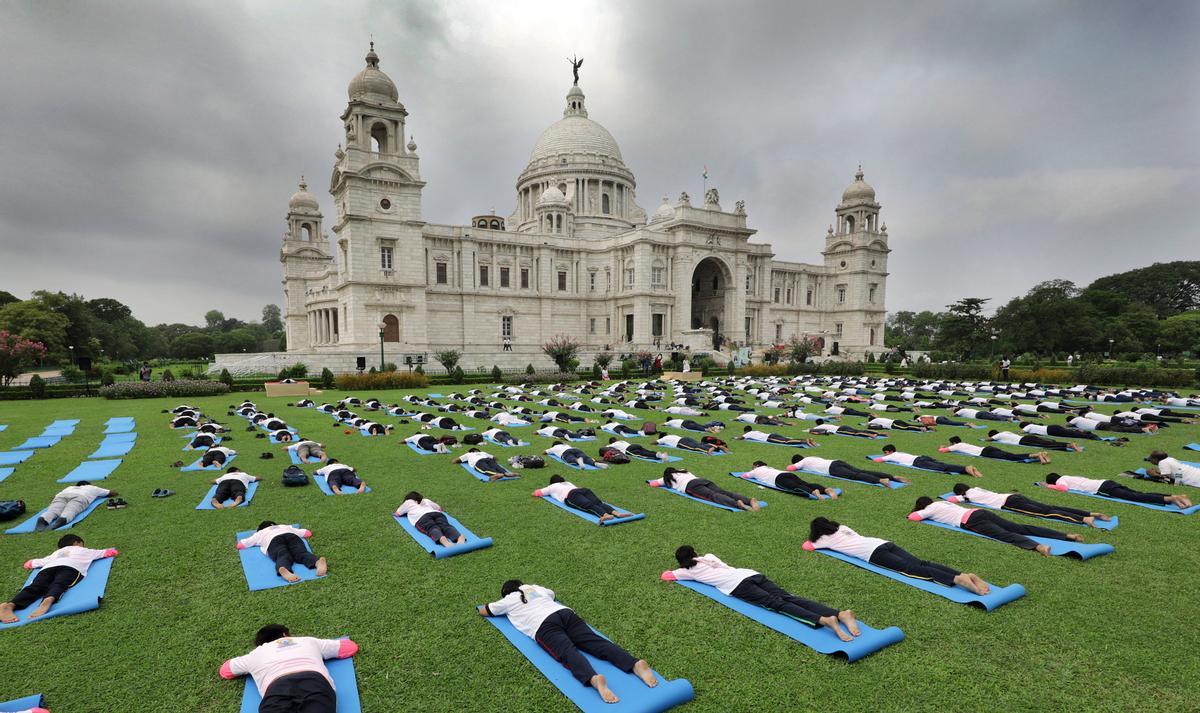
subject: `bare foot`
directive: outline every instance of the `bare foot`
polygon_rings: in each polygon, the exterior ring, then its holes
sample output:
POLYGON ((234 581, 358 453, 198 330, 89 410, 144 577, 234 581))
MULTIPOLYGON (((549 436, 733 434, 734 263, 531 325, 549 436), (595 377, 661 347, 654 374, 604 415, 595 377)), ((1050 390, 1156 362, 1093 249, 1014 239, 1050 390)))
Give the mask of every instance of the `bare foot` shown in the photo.
POLYGON ((838 613, 838 618, 846 627, 853 636, 858 636, 862 633, 859 628, 857 620, 854 614, 851 610, 845 610, 838 613))
POLYGON ((619 702, 619 698, 608 688, 606 681, 602 675, 596 674, 590 681, 591 686, 593 687, 605 702, 610 704, 619 702))
POLYGON ((1075 542, 1083 542, 1084 540, 1082 536, 1077 534, 1072 533, 1067 535, 1068 540, 1075 542))
POLYGON ((0 605, 0 623, 13 623, 18 621, 18 617, 15 616, 14 611, 14 605, 10 602, 6 602, 0 605))
POLYGON ((985 594, 979 588, 974 579, 973 576, 967 573, 962 573, 957 576, 953 580, 955 584, 962 587, 967 590, 980 595, 985 594))
POLYGON ((1082 452, 1083 448, 1077 444, 1073 443, 1068 444, 1068 448, 1076 452, 1082 452))
POLYGON ((1111 521, 1111 516, 1101 513, 1091 513, 1092 517, 1099 520, 1104 521, 1111 521))
POLYGON ((278 570, 279 575, 283 578, 288 582, 297 582, 300 578, 292 572, 281 566, 278 570))
POLYGON ((603 513, 599 518, 599 522, 605 522, 609 520, 616 519, 612 513, 603 513))
POLYGON ((835 500, 839 497, 837 493, 832 489, 827 489, 826 494, 829 499, 835 500))
POLYGON ((974 582, 980 594, 987 595, 990 591, 990 585, 977 575, 971 573, 969 575, 974 582))
POLYGON ((645 660, 638 660, 635 664, 633 670, 634 674, 638 676, 648 687, 656 687, 658 684, 658 680, 648 664, 645 660))
POLYGON ((328 571, 328 565, 327 561, 325 557, 321 557, 317 560, 315 568, 317 576, 322 577, 326 575, 328 571))
POLYGON ((752 498, 750 501, 751 510, 756 511, 760 510, 760 502, 756 499, 752 498))
POLYGON ((439 544, 447 547, 451 545, 451 542, 448 537, 442 536, 439 540, 439 544))
POLYGON ((32 619, 40 617, 46 614, 49 610, 54 602, 56 601, 54 597, 45 597, 34 611, 29 614, 28 618, 32 619))
POLYGON ((1051 556, 1049 545, 1039 544, 1035 547, 1035 551, 1043 556, 1047 557, 1051 556))
POLYGON ((215 499, 211 499, 211 503, 214 509, 222 509, 224 508, 223 504, 215 499))
POLYGON ((460 535, 456 541, 456 544, 465 544, 467 540, 466 540, 465 536, 460 534, 460 535))
POLYGON ((1083 523, 1090 527, 1096 527, 1095 522, 1097 518, 1094 516, 1088 516, 1083 518, 1083 523))
POLYGON ((840 627, 838 618, 834 616, 828 616, 819 618, 819 623, 829 629, 842 641, 847 642, 852 641, 852 637, 840 627))
POLYGON ((982 473, 977 467, 973 466, 966 466, 966 473, 972 477, 978 478, 983 477, 982 473))

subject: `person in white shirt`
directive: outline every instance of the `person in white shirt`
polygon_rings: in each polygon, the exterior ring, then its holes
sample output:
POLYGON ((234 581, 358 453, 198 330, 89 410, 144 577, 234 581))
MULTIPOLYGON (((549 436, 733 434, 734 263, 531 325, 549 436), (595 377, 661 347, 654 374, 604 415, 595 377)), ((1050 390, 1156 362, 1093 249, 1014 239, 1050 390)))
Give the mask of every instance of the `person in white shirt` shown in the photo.
POLYGON ((221 446, 214 446, 207 450, 202 457, 200 463, 201 467, 209 467, 215 465, 222 466, 237 453, 235 450, 221 446))
POLYGON ((518 445, 519 441, 509 433, 499 428, 491 428, 480 434, 483 438, 491 440, 503 445, 514 446, 518 445))
POLYGON ((842 641, 849 642, 861 633, 854 613, 850 610, 837 610, 821 603, 791 594, 755 570, 730 566, 711 553, 700 556, 690 544, 676 549, 675 556, 680 568, 664 571, 660 577, 665 581, 695 581, 712 586, 722 593, 768 610, 780 613, 814 629, 824 626, 829 629, 842 641))
POLYGON ((686 406, 674 405, 663 409, 664 413, 681 416, 688 416, 692 417, 707 416, 705 412, 686 406))
POLYGON ((950 438, 948 445, 939 447, 939 452, 950 452, 973 456, 1013 462, 1031 462, 1035 460, 1041 464, 1050 464, 1049 454, 1041 451, 1027 454, 1010 452, 991 446, 979 446, 962 442, 960 438, 956 436, 950 438))
POLYGON ((609 520, 630 517, 632 513, 616 509, 601 500, 588 488, 581 488, 566 480, 560 475, 552 475, 548 485, 533 492, 534 497, 551 497, 576 509, 595 515, 602 522, 609 520))
POLYGON ((1035 551, 1045 556, 1051 556, 1049 545, 1040 544, 1029 538, 1038 537, 1077 542, 1082 542, 1083 538, 1076 534, 1066 534, 1048 528, 1011 522, 988 510, 978 508, 968 509, 947 501, 932 499, 926 495, 917 499, 913 509, 907 517, 912 521, 920 521, 925 519, 959 528, 1027 550, 1035 551))
POLYGON ((745 426, 743 432, 743 434, 735 437, 736 440, 743 440, 780 445, 799 447, 814 447, 818 444, 811 438, 793 438, 774 433, 769 433, 757 430, 750 426, 745 426))
POLYGON ((809 433, 821 435, 826 434, 838 435, 869 438, 875 438, 883 435, 875 431, 858 429, 848 426, 825 423, 819 419, 816 426, 808 429, 809 433))
POLYGON ((1117 499, 1157 505, 1174 505, 1182 510, 1191 507, 1192 503, 1186 495, 1179 495, 1142 492, 1123 486, 1112 480, 1102 480, 1076 476, 1067 476, 1056 473, 1051 473, 1046 476, 1046 484, 1054 489, 1062 491, 1073 490, 1085 493, 1098 494, 1117 499))
POLYGON ((25 569, 42 568, 30 584, 22 588, 10 599, 0 604, 0 623, 13 623, 19 620, 15 613, 41 600, 39 606, 29 614, 29 620, 45 615, 56 601, 86 576, 91 563, 96 560, 116 556, 118 551, 112 548, 102 550, 85 548, 83 539, 73 534, 62 535, 58 542, 58 549, 44 558, 27 560, 23 565, 25 569))
POLYGON ((891 419, 880 417, 875 417, 868 421, 866 425, 868 429, 876 430, 880 429, 887 430, 926 432, 930 428, 922 424, 914 424, 898 419, 891 419))
POLYGON ((812 497, 816 499, 837 499, 838 495, 836 489, 805 482, 792 472, 772 468, 762 461, 755 461, 751 470, 745 472, 743 477, 748 480, 774 487, 786 492, 812 497))
POLYGON ((947 463, 922 455, 915 455, 898 451, 894 445, 888 444, 883 447, 881 456, 874 458, 875 462, 889 463, 945 473, 950 474, 963 474, 975 477, 982 477, 982 473, 975 467, 947 463))
POLYGON ((664 452, 655 452, 639 444, 634 444, 611 436, 606 447, 613 449, 625 454, 645 459, 667 461, 669 460, 669 455, 664 452))
POLYGON ((757 499, 744 496, 721 488, 709 480, 698 477, 688 471, 667 466, 661 479, 650 481, 650 485, 654 487, 664 486, 702 500, 706 500, 727 507, 750 511, 759 511, 761 507, 757 499))
POLYGON ((319 639, 311 637, 293 637, 285 625, 272 624, 262 627, 255 636, 255 649, 246 655, 225 661, 220 668, 221 678, 232 679, 242 675, 251 675, 262 697, 258 713, 335 713, 337 708, 337 696, 332 679, 324 663, 328 659, 344 659, 355 655, 360 647, 350 639, 319 639))
POLYGON ((891 488, 891 482, 910 483, 910 479, 897 475, 861 469, 842 460, 835 460, 812 456, 804 456, 797 454, 792 457, 787 470, 794 472, 798 470, 804 471, 891 488))
POLYGON ((948 587, 957 585, 982 597, 990 592, 990 586, 975 574, 962 572, 938 563, 922 560, 904 550, 892 542, 879 538, 861 536, 851 528, 823 517, 816 517, 810 523, 809 541, 804 544, 805 549, 830 549, 913 578, 936 582, 948 587))
POLYGON ((596 672, 583 653, 609 662, 623 672, 636 674, 648 687, 657 687, 658 681, 646 660, 637 659, 621 647, 595 632, 574 611, 555 601, 555 593, 547 588, 531 584, 527 585, 516 579, 505 581, 501 587, 501 599, 479 607, 478 612, 483 616, 507 616, 514 628, 537 641, 556 660, 563 664, 580 684, 594 688, 604 701, 611 704, 619 701, 618 696, 610 690, 604 677, 596 672))
POLYGON ((71 521, 91 504, 96 498, 117 496, 116 490, 109 490, 92 485, 89 481, 80 481, 76 484, 65 488, 57 493, 49 505, 38 518, 35 524, 35 531, 40 531, 59 528, 71 521))
POLYGON ((439 439, 431 435, 419 433, 406 438, 404 442, 414 445, 419 449, 436 453, 445 454, 450 453, 449 447, 439 439))
POLYGON ((637 437, 641 435, 641 432, 626 425, 615 421, 602 425, 601 430, 611 432, 624 437, 637 437))
POLYGON ((186 450, 205 450, 217 444, 216 436, 208 433, 201 433, 197 432, 185 447, 186 450))
POLYGON ((232 499, 233 503, 227 507, 233 508, 238 507, 244 500, 250 483, 260 481, 261 479, 243 472, 238 467, 231 467, 226 474, 210 481, 217 486, 213 498, 209 501, 215 509, 225 509, 224 501, 232 499))
POLYGON ((689 437, 670 434, 663 434, 656 440, 655 444, 690 451, 704 453, 711 455, 721 452, 727 452, 727 449, 719 445, 708 443, 703 443, 689 437))
POLYGON ((1026 432, 1024 435, 1017 433, 1006 431, 990 430, 986 437, 993 442, 1052 450, 1082 452, 1083 448, 1075 443, 1068 442, 1066 443, 1026 432))
POLYGON ((614 409, 606 409, 600 413, 609 419, 633 420, 637 418, 637 416, 628 413, 621 409, 612 408, 614 409))
POLYGON ((344 486, 349 486, 356 489, 359 494, 364 493, 367 487, 366 483, 358 475, 356 469, 341 463, 336 459, 329 459, 328 464, 313 473, 325 478, 327 485, 336 496, 346 494, 340 489, 344 486))
POLYGON ((324 444, 305 439, 287 446, 287 449, 294 452, 302 463, 323 462, 327 457, 324 444))
POLYGON ((998 493, 978 487, 973 487, 963 483, 957 483, 953 488, 954 495, 947 499, 951 502, 968 502, 1038 518, 1063 521, 1095 527, 1095 521, 1111 521, 1111 516, 1101 513, 1042 503, 1031 499, 1018 492, 1008 493, 998 493))
POLYGON ((586 466, 593 466, 599 468, 607 468, 609 464, 602 462, 597 462, 581 450, 562 443, 561 441, 555 441, 552 446, 544 451, 544 455, 552 455, 557 457, 567 464, 574 465, 582 469, 586 466))
POLYGON ((1149 476, 1163 476, 1175 485, 1185 485, 1193 487, 1200 487, 1200 467, 1182 462, 1175 458, 1170 457, 1165 451, 1153 451, 1146 459, 1156 467, 1147 469, 1149 476))
POLYGON ((304 546, 303 540, 312 536, 311 530, 302 530, 289 525, 281 525, 267 519, 260 523, 255 533, 238 541, 237 546, 239 550, 251 547, 259 547, 262 553, 273 561, 280 576, 288 582, 297 582, 300 578, 291 571, 296 563, 315 570, 318 577, 325 576, 327 572, 327 562, 325 557, 318 557, 304 546))
POLYGON ((493 481, 502 478, 515 475, 499 464, 491 454, 476 448, 472 448, 451 462, 457 464, 464 463, 493 481))
POLYGON ((435 502, 424 497, 417 491, 409 491, 400 507, 395 512, 396 517, 406 517, 417 530, 443 546, 466 543, 466 537, 448 521, 441 506, 435 502))

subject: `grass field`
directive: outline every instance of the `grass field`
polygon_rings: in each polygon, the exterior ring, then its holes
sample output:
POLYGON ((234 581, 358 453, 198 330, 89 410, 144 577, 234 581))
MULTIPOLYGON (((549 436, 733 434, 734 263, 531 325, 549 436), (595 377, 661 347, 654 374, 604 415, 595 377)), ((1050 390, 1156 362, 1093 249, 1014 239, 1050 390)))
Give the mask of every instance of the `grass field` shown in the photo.
MULTIPOLYGON (((241 395, 188 400, 232 427, 242 469, 267 478, 250 507, 216 512, 194 510, 213 474, 177 472, 170 463, 195 459, 161 411, 175 402, 83 399, 4 403, 0 408, 0 451, 12 447, 57 418, 82 418, 75 434, 23 463, 0 487, 0 499, 24 498, 36 512, 63 486, 54 483, 95 449, 110 415, 137 418, 138 444, 107 483, 131 503, 124 511, 99 510, 74 529, 91 546, 120 548, 101 609, 0 632, 4 668, 0 701, 42 691, 55 711, 234 711, 243 685, 218 678, 220 662, 251 649, 254 632, 265 623, 285 623, 297 634, 353 637, 362 647, 355 663, 365 711, 571 711, 571 704, 474 612, 474 605, 498 598, 500 582, 513 577, 550 587, 589 622, 670 678, 689 678, 697 696, 686 710, 1197 710, 1200 692, 1196 669, 1200 515, 1187 517, 1033 488, 1033 481, 1051 470, 1104 478, 1137 466, 1152 446, 1172 450, 1200 438, 1200 426, 1174 426, 1155 436, 1135 436, 1125 449, 1090 443, 1083 454, 1055 454, 1051 467, 946 457, 983 468, 983 486, 1000 491, 1019 489, 1045 501, 1102 509, 1122 519, 1114 532, 1061 527, 1116 546, 1116 553, 1085 562, 1039 556, 997 543, 907 522, 914 498, 949 491, 955 477, 895 468, 917 482, 896 492, 839 481, 846 494, 838 502, 816 502, 741 484, 724 474, 760 459, 782 468, 793 450, 731 440, 741 428, 725 430, 734 454, 718 458, 687 454, 681 465, 728 488, 765 498, 771 506, 756 514, 721 511, 649 488, 642 481, 661 475, 661 467, 644 461, 583 474, 553 463, 512 482, 483 484, 442 456, 419 457, 400 443, 415 427, 399 425, 388 437, 368 438, 332 426, 329 416, 254 394, 257 403, 328 446, 332 456, 357 467, 374 493, 336 498, 323 496, 315 486, 286 490, 278 483, 287 456, 224 413, 241 395), (796 593, 856 611, 867 624, 902 627, 907 640, 853 664, 821 655, 657 575, 674 564, 672 552, 687 542, 736 566, 755 568, 796 593), (994 584, 1021 582, 1028 596, 989 614, 800 549, 811 517, 823 513, 866 534, 891 539, 918 555, 977 573, 994 584), (323 580, 254 593, 246 591, 233 536, 265 519, 300 523, 314 531, 313 548, 330 559, 330 575, 323 580), (391 513, 411 488, 437 501, 477 534, 495 538, 489 549, 435 562, 392 521, 391 513), (639 522, 601 529, 529 496, 558 472, 612 503, 648 514, 639 522), (160 486, 178 493, 163 501, 149 497, 160 486)), ((60 533, 0 536, 0 597, 10 598, 27 575, 19 563, 51 552, 60 533)), ((886 442, 823 436, 816 454, 857 463, 886 442)), ((909 452, 930 454, 952 434, 972 439, 985 432, 945 427, 932 434, 898 434, 891 442, 909 452)), ((540 451, 550 444, 527 428, 511 431, 534 445, 519 449, 486 448, 498 457, 540 451)), ((1144 490, 1182 490, 1144 482, 1126 483, 1144 490)), ((358 393, 394 402, 403 392, 358 393)), ((798 434, 799 426, 771 430, 798 434)))

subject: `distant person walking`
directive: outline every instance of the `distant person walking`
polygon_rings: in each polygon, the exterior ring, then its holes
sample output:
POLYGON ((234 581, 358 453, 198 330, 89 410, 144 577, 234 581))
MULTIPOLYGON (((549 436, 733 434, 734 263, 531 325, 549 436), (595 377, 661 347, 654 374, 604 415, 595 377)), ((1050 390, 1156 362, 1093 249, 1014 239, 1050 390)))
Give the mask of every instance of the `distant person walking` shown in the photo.
POLYGON ((151 382, 152 370, 148 362, 144 361, 140 368, 139 375, 140 380, 144 382, 151 382))
POLYGON ((503 351, 512 351, 512 342, 511 338, 507 336, 503 338, 502 343, 503 351))
POLYGON ((1007 381, 1009 378, 1009 371, 1011 364, 1010 360, 1007 358, 1002 358, 1000 365, 1001 379, 1007 381))

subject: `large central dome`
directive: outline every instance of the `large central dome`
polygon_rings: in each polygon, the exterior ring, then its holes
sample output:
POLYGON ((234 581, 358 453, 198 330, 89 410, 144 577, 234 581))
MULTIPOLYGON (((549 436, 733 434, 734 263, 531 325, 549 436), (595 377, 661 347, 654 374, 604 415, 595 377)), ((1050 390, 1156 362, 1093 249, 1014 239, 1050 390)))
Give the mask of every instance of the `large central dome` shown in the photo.
POLYGON ((531 153, 530 161, 532 162, 562 154, 597 154, 623 163, 621 152, 614 138, 602 125, 588 118, 584 102, 584 95, 578 85, 573 85, 567 95, 567 104, 563 118, 546 129, 537 140, 531 153))

